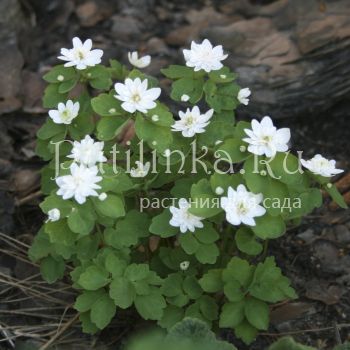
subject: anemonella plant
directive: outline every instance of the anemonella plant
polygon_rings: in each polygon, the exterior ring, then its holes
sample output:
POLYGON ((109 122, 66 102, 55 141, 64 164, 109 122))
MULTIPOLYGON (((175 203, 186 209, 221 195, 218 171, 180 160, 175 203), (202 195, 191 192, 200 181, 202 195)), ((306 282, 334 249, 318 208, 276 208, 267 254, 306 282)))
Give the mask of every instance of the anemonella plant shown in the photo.
POLYGON ((112 59, 107 67, 101 64, 103 52, 92 48, 92 41, 73 38, 73 49, 62 49, 60 58, 65 63, 54 68, 43 77, 48 83, 44 98, 44 106, 49 109, 49 116, 37 135, 37 154, 49 163, 42 169, 42 190, 46 197, 40 206, 48 217, 36 237, 30 250, 30 258, 40 262, 43 278, 51 284, 67 272, 79 294, 74 305, 80 316, 84 332, 93 333, 106 327, 121 309, 134 308, 143 319, 156 321, 160 327, 169 328, 185 317, 197 318, 211 325, 233 329, 237 337, 248 343, 269 326, 269 305, 297 297, 295 292, 273 258, 266 256, 267 241, 283 236, 290 224, 294 225, 305 215, 322 204, 321 190, 326 190, 342 207, 347 206, 338 191, 330 182, 330 177, 341 172, 332 161, 318 155, 309 161, 290 153, 290 129, 278 129, 270 117, 235 122, 234 110, 240 105, 248 105, 251 92, 248 88, 241 89, 235 81, 236 75, 223 63, 227 56, 221 46, 213 46, 207 39, 200 43, 193 42, 189 50, 184 50, 185 65, 173 65, 161 71, 171 87, 171 107, 163 102, 167 89, 161 89, 156 79, 140 71, 150 63, 151 57, 129 52, 130 68, 112 59), (126 127, 135 131, 121 144, 120 138, 126 127))

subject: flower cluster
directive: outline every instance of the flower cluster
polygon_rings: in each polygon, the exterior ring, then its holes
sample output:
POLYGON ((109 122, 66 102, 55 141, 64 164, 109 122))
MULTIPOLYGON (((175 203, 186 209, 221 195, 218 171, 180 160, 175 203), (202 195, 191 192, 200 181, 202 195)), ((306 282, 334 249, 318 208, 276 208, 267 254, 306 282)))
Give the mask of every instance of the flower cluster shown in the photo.
POLYGON ((160 70, 167 79, 162 81, 162 86, 169 86, 173 105, 167 106, 165 96, 156 79, 144 73, 151 62, 151 57, 135 51, 127 53, 127 66, 112 58, 108 66, 102 65, 103 50, 93 48, 92 41, 74 38, 72 49, 62 49, 59 57, 64 63, 54 68, 43 77, 49 84, 44 97, 44 106, 49 109, 47 121, 38 132, 37 153, 48 163, 43 171, 42 190, 47 197, 40 206, 48 217, 30 249, 31 259, 40 262, 42 275, 50 284, 63 276, 66 263, 70 265, 71 285, 80 292, 73 307, 79 312, 84 331, 94 333, 108 326, 118 309, 133 307, 145 320, 155 320, 161 327, 168 328, 185 317, 195 317, 221 328, 230 328, 246 343, 253 342, 259 331, 268 329, 270 304, 296 298, 296 294, 272 257, 259 256, 269 240, 278 238, 286 232, 289 223, 293 223, 322 204, 322 191, 326 191, 341 207, 347 207, 344 199, 330 181, 330 177, 341 173, 334 160, 329 160, 318 154, 308 161, 291 154, 291 129, 277 127, 269 116, 236 122, 234 110, 249 105, 252 93, 248 87, 240 88, 235 80, 236 75, 223 63, 228 56, 221 45, 215 46, 206 39, 201 42, 192 42, 190 49, 183 50, 185 65, 173 65, 160 70))

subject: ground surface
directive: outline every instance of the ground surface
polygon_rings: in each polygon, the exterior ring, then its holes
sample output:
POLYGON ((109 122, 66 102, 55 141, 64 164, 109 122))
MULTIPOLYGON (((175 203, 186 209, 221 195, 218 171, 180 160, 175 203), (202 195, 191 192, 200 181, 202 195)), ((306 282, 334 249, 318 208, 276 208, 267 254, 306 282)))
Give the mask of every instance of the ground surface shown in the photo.
MULTIPOLYGON (((19 46, 24 58, 24 71, 19 67, 22 78, 22 108, 14 108, 15 100, 6 100, 6 106, 0 104, 0 254, 0 332, 0 339, 25 335, 19 339, 38 339, 47 341, 57 334, 57 327, 67 324, 67 328, 55 342, 70 349, 107 348, 112 344, 119 344, 135 323, 135 316, 127 313, 119 317, 108 330, 96 337, 81 337, 78 325, 74 324, 74 312, 69 307, 74 298, 74 292, 69 288, 67 280, 51 287, 42 282, 37 267, 27 261, 26 254, 27 247, 44 219, 38 207, 41 197, 39 192, 39 171, 43 163, 34 155, 35 133, 45 119, 45 111, 39 106, 43 87, 40 76, 51 65, 56 63, 56 57, 60 47, 70 47, 70 38, 76 35, 93 38, 97 45, 105 50, 106 58, 117 57, 125 61, 127 51, 139 48, 155 56, 149 73, 158 71, 159 67, 181 59, 179 48, 184 40, 181 35, 187 37, 189 20, 186 14, 191 9, 221 15, 210 6, 210 2, 197 2, 177 1, 176 5, 165 1, 126 1, 121 4, 100 1, 95 8, 93 2, 53 1, 26 0, 22 2, 26 20, 32 23, 19 37, 19 46)), ((297 339, 321 349, 329 349, 340 339, 345 342, 350 333, 350 212, 334 208, 326 197, 326 206, 304 219, 300 227, 290 228, 286 236, 271 243, 268 254, 277 256, 278 263, 291 280, 300 297, 297 301, 276 306, 272 313, 273 321, 269 332, 259 337, 250 350, 261 350, 282 334, 294 334, 297 339), (348 325, 338 331, 337 325, 348 325)), ((344 99, 327 113, 311 116, 305 115, 281 120, 278 125, 291 127, 293 135, 293 148, 311 156, 317 152, 338 160, 341 168, 350 170, 350 142, 349 113, 344 113, 348 102, 344 99)), ((240 350, 248 349, 230 334, 223 334, 224 338, 232 340, 240 350)), ((341 181, 342 191, 348 191, 350 179, 341 181)), ((11 340, 0 342, 0 348, 11 348, 11 340)), ((196 25, 202 27, 208 25, 204 22, 196 25)))

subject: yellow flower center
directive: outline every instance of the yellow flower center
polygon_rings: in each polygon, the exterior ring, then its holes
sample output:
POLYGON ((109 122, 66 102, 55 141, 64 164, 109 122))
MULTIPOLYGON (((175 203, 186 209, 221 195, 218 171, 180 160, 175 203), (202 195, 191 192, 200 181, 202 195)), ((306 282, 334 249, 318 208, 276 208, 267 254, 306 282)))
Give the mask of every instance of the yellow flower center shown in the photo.
POLYGON ((85 55, 83 51, 79 50, 78 49, 77 55, 80 60, 83 60, 85 57, 85 55))
POLYGON ((185 123, 186 126, 190 126, 193 125, 193 124, 195 120, 192 115, 188 115, 190 116, 187 116, 185 123))
POLYGON ((137 93, 132 96, 132 100, 136 103, 138 103, 141 99, 140 95, 137 93))

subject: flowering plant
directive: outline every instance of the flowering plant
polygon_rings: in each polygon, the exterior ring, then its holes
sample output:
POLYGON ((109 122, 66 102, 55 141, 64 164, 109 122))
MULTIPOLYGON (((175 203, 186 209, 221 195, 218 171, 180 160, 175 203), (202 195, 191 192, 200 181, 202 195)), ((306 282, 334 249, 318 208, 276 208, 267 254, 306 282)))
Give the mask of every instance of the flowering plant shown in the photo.
POLYGON ((193 42, 190 50, 184 50, 185 66, 173 65, 161 71, 171 84, 171 99, 178 104, 170 108, 162 101, 162 92, 156 79, 139 71, 150 63, 151 58, 134 52, 129 54, 129 61, 135 68, 130 69, 113 59, 107 67, 101 64, 102 50, 92 50, 92 41, 73 38, 73 49, 62 49, 60 59, 66 62, 55 67, 43 77, 48 83, 44 97, 44 106, 49 109, 49 118, 38 132, 37 153, 49 164, 42 170, 42 191, 47 195, 41 206, 48 218, 35 238, 29 253, 33 261, 39 261, 44 279, 50 283, 62 278, 66 269, 70 272, 73 287, 80 291, 74 306, 79 313, 84 332, 93 333, 106 327, 119 309, 134 308, 145 320, 155 320, 161 327, 169 328, 185 317, 197 318, 211 325, 233 329, 237 337, 248 343, 252 342, 260 331, 269 327, 269 305, 290 298, 296 298, 296 294, 272 257, 266 257, 266 243, 283 235, 289 225, 322 204, 321 188, 326 190, 340 206, 347 206, 336 188, 329 183, 329 177, 341 172, 334 163, 317 154, 312 160, 302 160, 289 152, 290 129, 276 129, 270 117, 248 122, 235 122, 234 111, 239 104, 248 105, 251 91, 247 88, 241 90, 235 81, 236 75, 221 62, 227 57, 221 46, 214 47, 208 40, 198 43, 193 42), (135 135, 124 144, 118 141, 125 127, 133 128, 135 135), (178 117, 174 117, 172 109, 178 110, 178 117))

